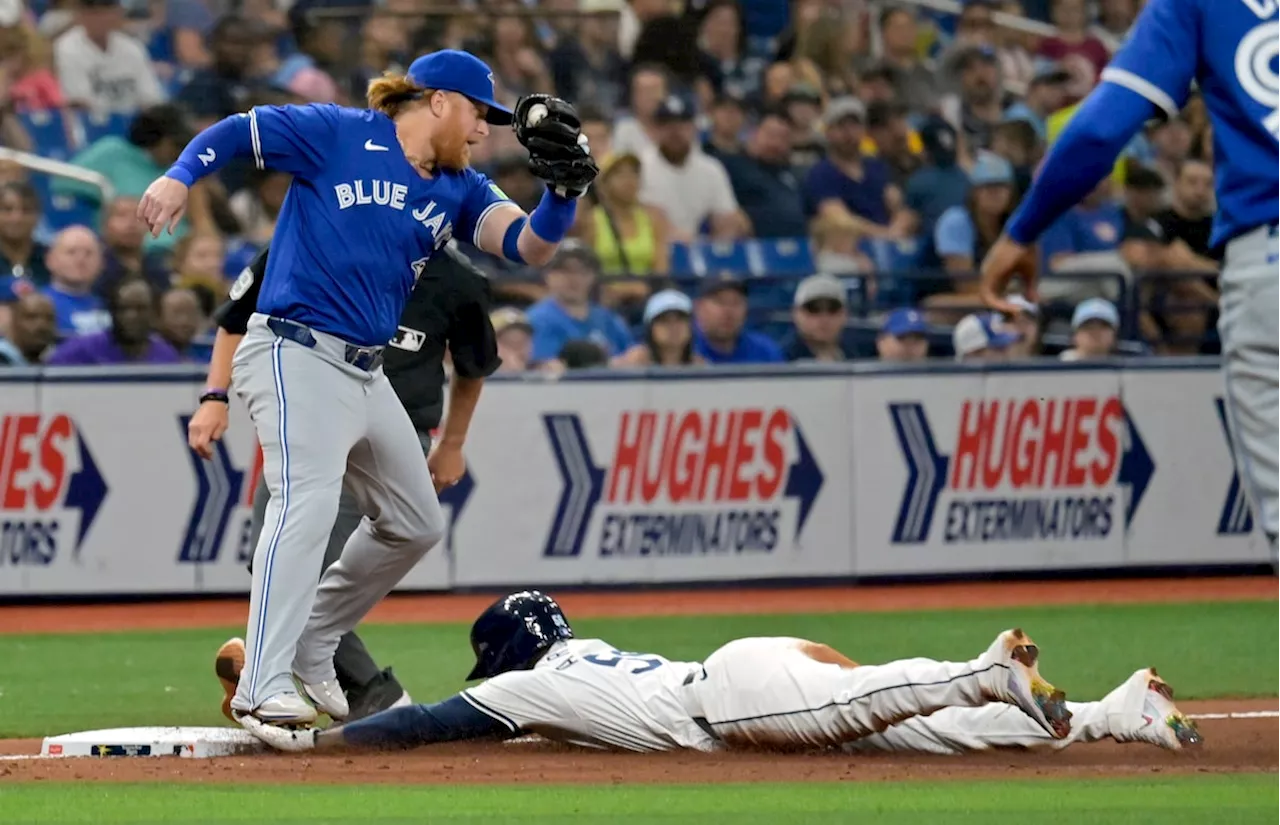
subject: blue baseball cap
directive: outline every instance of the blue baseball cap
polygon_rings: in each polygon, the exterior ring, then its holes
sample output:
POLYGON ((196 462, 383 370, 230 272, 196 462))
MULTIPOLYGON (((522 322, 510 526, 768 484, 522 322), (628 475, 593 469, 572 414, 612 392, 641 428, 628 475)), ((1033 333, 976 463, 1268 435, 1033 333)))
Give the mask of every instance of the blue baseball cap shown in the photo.
POLYGON ((460 93, 476 103, 486 105, 488 109, 485 119, 490 124, 503 126, 512 124, 512 112, 495 100, 493 72, 487 64, 468 52, 457 50, 442 50, 418 57, 410 66, 406 77, 420 88, 460 93))
POLYGON ((911 308, 900 308, 891 312, 885 319, 881 328, 881 333, 896 337, 901 337, 913 334, 924 335, 927 331, 927 325, 923 316, 918 310, 911 308))
POLYGON ((1072 315, 1071 324, 1073 330, 1090 321, 1097 320, 1103 321, 1114 329, 1118 329, 1120 325, 1119 313, 1115 305, 1111 302, 1102 298, 1090 298, 1077 305, 1072 315))

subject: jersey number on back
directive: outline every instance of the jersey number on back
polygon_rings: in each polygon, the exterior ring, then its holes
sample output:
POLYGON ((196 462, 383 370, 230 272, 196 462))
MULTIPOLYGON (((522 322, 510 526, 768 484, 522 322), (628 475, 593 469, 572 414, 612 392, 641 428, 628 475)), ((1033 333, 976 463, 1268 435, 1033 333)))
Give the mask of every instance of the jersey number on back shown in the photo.
POLYGON ((607 654, 589 654, 582 657, 583 661, 596 665, 614 668, 625 662, 632 668, 628 672, 633 675, 644 673, 657 669, 664 664, 664 660, 641 653, 635 653, 612 650, 607 654))

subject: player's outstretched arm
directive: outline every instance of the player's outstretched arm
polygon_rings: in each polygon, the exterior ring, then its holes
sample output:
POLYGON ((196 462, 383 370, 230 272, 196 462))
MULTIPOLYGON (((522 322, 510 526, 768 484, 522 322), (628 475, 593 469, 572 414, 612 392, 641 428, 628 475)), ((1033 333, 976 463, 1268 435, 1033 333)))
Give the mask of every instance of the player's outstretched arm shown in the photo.
POLYGON ((314 750, 332 751, 350 749, 388 750, 405 749, 446 742, 482 739, 504 739, 515 735, 517 731, 474 707, 459 694, 440 702, 429 705, 416 705, 389 709, 357 721, 323 730, 312 729, 296 730, 265 724, 249 716, 246 726, 258 737, 275 749, 290 752, 302 752, 314 750))
MULTIPOLYGON (((988 305, 1005 312, 1018 312, 1002 298, 1012 276, 1022 265, 1030 247, 1050 225, 1081 200, 1113 169, 1116 158, 1147 120, 1156 114, 1156 107, 1147 99, 1124 87, 1103 82, 1082 104, 1046 158, 1026 196, 1006 226, 1005 231, 989 252, 981 266, 981 295, 988 305)), ((1029 298, 1035 299, 1034 283, 1028 283, 1029 298)))
POLYGON ((285 106, 281 107, 255 107, 248 112, 223 119, 201 132, 188 144, 170 169, 150 185, 140 200, 137 215, 148 226, 154 238, 166 227, 171 234, 185 213, 189 188, 197 181, 216 172, 235 158, 252 159, 258 169, 272 169, 308 178, 320 167, 331 143, 339 108, 332 106, 285 106))

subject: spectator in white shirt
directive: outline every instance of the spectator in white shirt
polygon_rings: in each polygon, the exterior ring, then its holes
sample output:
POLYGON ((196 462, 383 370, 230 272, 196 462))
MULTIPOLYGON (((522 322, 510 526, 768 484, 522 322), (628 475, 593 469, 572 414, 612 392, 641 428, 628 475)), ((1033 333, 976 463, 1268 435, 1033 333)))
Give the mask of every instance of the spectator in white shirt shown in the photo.
POLYGON ((119 0, 81 0, 76 15, 77 25, 59 37, 53 46, 56 69, 66 99, 70 104, 87 108, 97 113, 131 115, 146 107, 164 102, 165 97, 145 47, 139 41, 120 31, 125 20, 119 0))
POLYGON ((641 153, 641 202, 663 209, 670 221, 673 241, 688 241, 702 234, 702 226, 707 223, 710 236, 716 240, 733 240, 750 235, 750 224, 740 209, 724 165, 696 147, 695 109, 691 101, 681 95, 669 95, 659 106, 655 114, 657 143, 641 153))

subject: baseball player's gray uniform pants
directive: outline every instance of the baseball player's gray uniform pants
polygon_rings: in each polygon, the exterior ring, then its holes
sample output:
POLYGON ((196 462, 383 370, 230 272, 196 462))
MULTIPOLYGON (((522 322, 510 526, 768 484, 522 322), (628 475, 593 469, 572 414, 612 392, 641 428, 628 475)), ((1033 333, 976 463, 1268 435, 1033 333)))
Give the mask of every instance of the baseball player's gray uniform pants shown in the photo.
POLYGON ((1226 406, 1238 472, 1252 503, 1257 520, 1270 541, 1275 561, 1278 509, 1278 431, 1280 424, 1278 401, 1280 382, 1280 333, 1277 316, 1280 311, 1280 281, 1277 274, 1277 229, 1273 226, 1259 228, 1228 243, 1221 278, 1221 310, 1219 323, 1226 387, 1226 406))
POLYGON ((245 664, 232 707, 251 711, 270 696, 295 689, 291 672, 308 684, 336 679, 333 658, 340 641, 443 536, 445 523, 413 425, 380 366, 369 371, 347 363, 349 345, 321 332, 282 326, 256 313, 234 358, 233 385, 249 409, 263 452, 263 478, 269 493, 263 528, 254 553, 245 664), (324 545, 332 531, 344 482, 364 516, 335 561, 321 576, 324 545))

